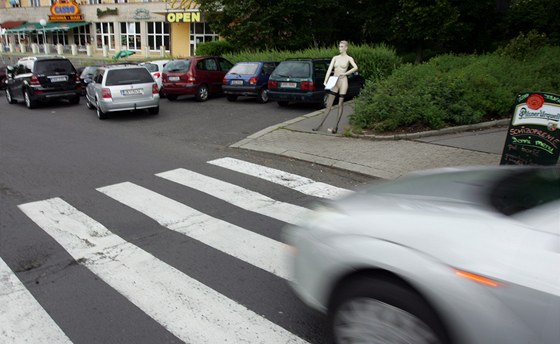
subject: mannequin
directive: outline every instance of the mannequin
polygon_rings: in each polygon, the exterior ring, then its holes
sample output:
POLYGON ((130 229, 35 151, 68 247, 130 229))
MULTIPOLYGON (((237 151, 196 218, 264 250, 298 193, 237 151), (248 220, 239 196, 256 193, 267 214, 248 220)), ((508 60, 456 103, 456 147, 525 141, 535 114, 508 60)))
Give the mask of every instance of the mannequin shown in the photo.
POLYGON ((317 131, 322 127, 332 108, 336 96, 338 95, 339 99, 338 115, 335 127, 333 128, 329 128, 329 131, 334 134, 338 132, 338 127, 343 111, 344 98, 348 89, 348 80, 347 76, 359 70, 354 60, 351 56, 347 55, 348 43, 347 41, 340 41, 339 46, 339 55, 334 56, 331 61, 323 83, 326 85, 329 78, 334 69, 334 76, 338 77, 335 85, 331 89, 326 91, 329 93, 325 110, 325 114, 321 122, 317 127, 312 129, 313 131, 317 131), (351 65, 352 69, 348 69, 351 65))

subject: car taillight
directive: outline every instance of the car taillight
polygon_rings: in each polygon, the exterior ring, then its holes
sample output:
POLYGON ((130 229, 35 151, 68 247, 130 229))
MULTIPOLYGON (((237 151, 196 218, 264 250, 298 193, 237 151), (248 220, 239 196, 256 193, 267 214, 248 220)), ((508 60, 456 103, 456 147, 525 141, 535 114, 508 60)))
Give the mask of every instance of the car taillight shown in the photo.
POLYGON ((158 72, 156 72, 153 74, 154 78, 160 78, 161 74, 158 72))
POLYGON ((192 75, 193 74, 189 72, 186 76, 187 76, 187 83, 194 83, 196 80, 196 78, 192 75))
POLYGON ((253 77, 248 80, 250 81, 248 81, 250 85, 256 85, 257 83, 257 78, 255 77, 253 77))
POLYGON ((304 81, 300 83, 300 89, 303 90, 315 90, 315 87, 314 82, 304 81))
POLYGON ((30 82, 31 85, 40 85, 40 83, 38 78, 34 73, 31 77, 30 82))
POLYGON ((77 83, 81 83, 81 81, 79 75, 76 74, 75 77, 75 82, 77 83))
POLYGON ((268 89, 273 89, 278 88, 278 82, 273 80, 269 80, 268 83, 268 89))
POLYGON ((222 83, 223 85, 227 85, 228 84, 228 80, 225 78, 223 78, 222 83))
POLYGON ((107 99, 112 99, 112 97, 111 92, 109 88, 102 88, 101 91, 102 98, 107 99))
POLYGON ((154 94, 158 94, 159 92, 158 86, 157 83, 154 83, 152 86, 152 93, 154 94))

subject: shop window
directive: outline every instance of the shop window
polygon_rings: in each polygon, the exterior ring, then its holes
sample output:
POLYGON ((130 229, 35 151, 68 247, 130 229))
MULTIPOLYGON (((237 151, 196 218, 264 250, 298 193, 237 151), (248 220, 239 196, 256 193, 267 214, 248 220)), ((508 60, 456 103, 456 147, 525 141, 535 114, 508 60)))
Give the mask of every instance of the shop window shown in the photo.
POLYGON ((196 49, 197 44, 205 42, 213 41, 219 39, 219 35, 212 31, 207 23, 191 23, 190 26, 191 33, 190 36, 190 50, 192 55, 195 55, 196 49))
POLYGON ((97 4, 101 4, 102 2, 102 0, 88 0, 88 4, 93 5, 97 4))
POLYGON ((120 22, 121 28, 121 45, 123 49, 134 50, 141 50, 141 44, 140 23, 138 22, 120 22))
POLYGON ((98 49, 102 49, 105 45, 111 50, 115 50, 115 34, 114 27, 113 23, 96 23, 96 45, 98 49))
POLYGON ((86 49, 86 45, 92 43, 89 25, 83 25, 85 26, 80 26, 73 29, 73 31, 74 43, 78 45, 78 47, 81 51, 86 49))
POLYGON ((166 51, 170 51, 170 33, 169 24, 164 22, 147 22, 147 36, 149 49, 153 51, 159 51, 160 46, 164 46, 166 51))
POLYGON ((29 0, 29 7, 39 7, 41 6, 40 1, 41 0, 29 0))
POLYGON ((65 46, 68 44, 68 36, 67 32, 53 32, 52 35, 52 41, 54 45, 61 44, 65 46))

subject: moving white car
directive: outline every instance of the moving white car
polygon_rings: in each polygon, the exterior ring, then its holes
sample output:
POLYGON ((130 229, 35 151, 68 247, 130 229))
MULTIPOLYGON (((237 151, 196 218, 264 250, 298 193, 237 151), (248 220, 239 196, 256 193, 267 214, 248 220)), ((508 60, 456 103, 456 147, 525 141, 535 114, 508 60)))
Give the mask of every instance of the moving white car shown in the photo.
POLYGON ((529 343, 560 344, 560 167, 503 167, 492 167, 448 169, 419 173, 375 185, 342 199, 327 202, 317 207, 312 217, 305 220, 298 226, 288 226, 284 234, 287 243, 293 246, 293 289, 307 305, 328 315, 332 338, 335 343, 425 343, 506 344, 529 343))

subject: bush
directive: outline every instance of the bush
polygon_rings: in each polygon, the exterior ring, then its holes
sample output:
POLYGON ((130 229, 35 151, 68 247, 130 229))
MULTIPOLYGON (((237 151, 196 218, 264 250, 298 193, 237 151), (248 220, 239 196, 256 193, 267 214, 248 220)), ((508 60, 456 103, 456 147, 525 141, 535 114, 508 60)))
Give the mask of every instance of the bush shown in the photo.
POLYGON ((198 44, 196 50, 196 55, 201 56, 205 55, 216 56, 221 56, 230 53, 234 51, 234 46, 226 40, 216 40, 218 41, 213 41, 201 43, 198 44))
POLYGON ((515 38, 510 41, 505 47, 498 49, 497 53, 502 56, 506 56, 522 60, 532 57, 534 53, 547 44, 547 38, 545 34, 540 33, 535 30, 532 30, 526 34, 521 33, 515 38))
MULTIPOLYGON (((364 45, 353 46, 351 43, 347 53, 353 57, 359 69, 359 73, 366 79, 378 79, 386 77, 391 74, 393 70, 401 64, 401 60, 393 49, 383 45, 374 46, 364 45)), ((330 58, 339 54, 337 46, 330 48, 312 48, 293 52, 273 50, 252 52, 253 51, 245 51, 234 53, 229 53, 222 55, 227 59, 234 63, 245 61, 283 61, 289 58, 330 58)))
POLYGON ((418 126, 438 129, 447 126, 477 123, 486 118, 505 118, 511 116, 511 106, 517 93, 529 91, 556 93, 560 93, 560 81, 557 77, 560 72, 560 47, 544 47, 534 52, 531 61, 520 60, 499 52, 481 56, 462 56, 446 55, 440 56, 420 65, 406 64, 396 70, 387 79, 368 80, 364 89, 356 101, 354 114, 349 118, 353 126, 362 129, 372 129, 378 132, 390 131, 409 126, 418 126))

